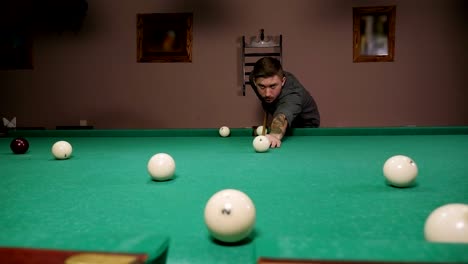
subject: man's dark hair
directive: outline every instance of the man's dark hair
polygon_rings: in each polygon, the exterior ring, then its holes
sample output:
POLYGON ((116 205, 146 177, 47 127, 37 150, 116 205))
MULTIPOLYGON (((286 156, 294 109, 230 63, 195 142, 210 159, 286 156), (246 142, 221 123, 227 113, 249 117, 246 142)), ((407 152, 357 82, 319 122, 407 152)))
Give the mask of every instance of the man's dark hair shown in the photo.
POLYGON ((254 66, 252 73, 252 76, 254 81, 258 78, 264 78, 271 77, 276 75, 280 77, 280 78, 284 77, 284 74, 281 63, 278 59, 271 57, 264 57, 257 61, 254 66))

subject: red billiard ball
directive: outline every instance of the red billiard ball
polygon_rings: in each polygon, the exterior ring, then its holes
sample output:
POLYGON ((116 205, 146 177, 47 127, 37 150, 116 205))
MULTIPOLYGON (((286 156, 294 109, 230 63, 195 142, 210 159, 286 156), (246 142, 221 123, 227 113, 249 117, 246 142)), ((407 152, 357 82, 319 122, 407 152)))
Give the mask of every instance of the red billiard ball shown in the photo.
POLYGON ((10 146, 11 150, 16 154, 23 154, 27 152, 29 148, 29 142, 24 138, 23 138, 19 137, 21 138, 16 138, 11 141, 10 146))

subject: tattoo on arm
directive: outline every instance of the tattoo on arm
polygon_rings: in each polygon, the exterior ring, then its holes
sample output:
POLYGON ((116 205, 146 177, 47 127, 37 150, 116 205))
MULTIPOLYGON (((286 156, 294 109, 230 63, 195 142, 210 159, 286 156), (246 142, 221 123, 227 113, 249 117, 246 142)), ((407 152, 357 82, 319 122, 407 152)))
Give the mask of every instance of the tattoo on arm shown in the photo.
POLYGON ((284 114, 277 114, 273 119, 271 125, 271 134, 275 134, 280 135, 281 139, 283 137, 286 131, 288 123, 284 114))

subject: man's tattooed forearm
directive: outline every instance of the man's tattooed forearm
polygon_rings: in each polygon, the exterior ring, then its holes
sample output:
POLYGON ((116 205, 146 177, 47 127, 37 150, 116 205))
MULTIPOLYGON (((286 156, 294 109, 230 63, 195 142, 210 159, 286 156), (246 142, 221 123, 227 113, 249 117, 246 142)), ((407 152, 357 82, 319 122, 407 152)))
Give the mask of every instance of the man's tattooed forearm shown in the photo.
POLYGON ((272 119, 271 129, 271 133, 274 134, 279 134, 284 135, 285 131, 287 127, 287 123, 286 116, 283 114, 278 114, 280 115, 275 116, 273 120, 272 119))

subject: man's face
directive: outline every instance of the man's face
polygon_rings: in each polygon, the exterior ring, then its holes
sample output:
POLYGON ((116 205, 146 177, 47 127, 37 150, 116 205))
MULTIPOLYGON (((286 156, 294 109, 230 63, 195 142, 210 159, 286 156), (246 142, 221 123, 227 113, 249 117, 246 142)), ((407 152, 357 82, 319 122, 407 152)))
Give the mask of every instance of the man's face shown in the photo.
POLYGON ((268 77, 260 77, 255 80, 256 87, 258 92, 266 103, 271 103, 276 100, 280 93, 281 93, 282 87, 284 85, 286 78, 275 75, 276 76, 268 77))

